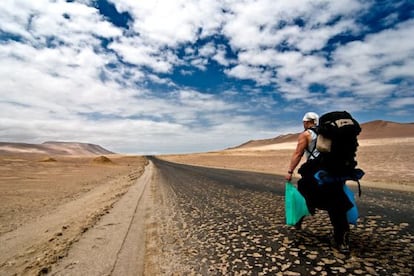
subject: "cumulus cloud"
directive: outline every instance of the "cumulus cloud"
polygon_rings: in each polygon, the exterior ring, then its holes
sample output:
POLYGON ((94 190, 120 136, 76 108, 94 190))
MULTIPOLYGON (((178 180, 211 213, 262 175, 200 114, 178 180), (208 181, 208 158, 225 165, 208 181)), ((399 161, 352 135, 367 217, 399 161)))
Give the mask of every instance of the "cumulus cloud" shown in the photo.
POLYGON ((18 0, 4 2, 0 8, 0 94, 0 139, 27 142, 41 142, 45 140, 78 140, 97 143, 116 151, 147 153, 199 151, 228 147, 256 138, 273 136, 291 129, 292 117, 311 108, 319 112, 327 111, 331 108, 355 111, 378 111, 380 105, 388 109, 379 113, 406 114, 413 106, 414 43, 411 38, 414 28, 414 19, 401 20, 398 13, 401 3, 390 2, 386 5, 390 10, 385 18, 378 18, 378 26, 369 25, 364 21, 376 1, 282 1, 260 0, 143 1, 127 0, 108 1, 114 8, 114 14, 104 14, 96 1, 49 1, 45 0, 29 1, 18 0), (125 16, 126 24, 114 24, 116 17, 125 16))

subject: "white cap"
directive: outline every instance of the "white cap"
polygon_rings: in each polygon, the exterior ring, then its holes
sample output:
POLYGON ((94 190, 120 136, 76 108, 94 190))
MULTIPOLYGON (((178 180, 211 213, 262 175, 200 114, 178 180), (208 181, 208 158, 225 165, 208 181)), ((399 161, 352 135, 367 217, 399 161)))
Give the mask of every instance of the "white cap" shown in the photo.
POLYGON ((313 112, 308 112, 304 115, 303 120, 304 121, 313 121, 317 126, 318 124, 319 117, 318 114, 317 114, 313 112))

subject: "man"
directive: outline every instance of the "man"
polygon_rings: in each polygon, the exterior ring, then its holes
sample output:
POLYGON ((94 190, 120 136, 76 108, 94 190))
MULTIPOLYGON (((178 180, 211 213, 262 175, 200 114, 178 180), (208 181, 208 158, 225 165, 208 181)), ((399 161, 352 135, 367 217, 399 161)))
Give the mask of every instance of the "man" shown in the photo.
MULTIPOLYGON (((316 148, 316 143, 317 137, 316 128, 318 124, 319 117, 317 113, 311 112, 307 112, 303 118, 303 123, 304 131, 299 134, 298 141, 295 152, 293 153, 288 170, 288 174, 286 176, 286 181, 291 181, 294 171, 304 155, 305 155, 307 160, 306 164, 311 164, 319 154, 318 150, 316 148)), ((316 181, 310 173, 306 175, 302 175, 302 179, 298 181, 298 189, 306 200, 307 205, 309 210, 312 215, 315 211, 315 201, 317 201, 316 186, 316 181)), ((298 230, 300 229, 304 218, 302 217, 299 221, 295 226, 298 230)))
POLYGON ((319 116, 313 112, 309 112, 304 115, 303 120, 303 125, 305 130, 299 135, 298 139, 298 143, 295 151, 292 156, 289 167, 288 172, 286 176, 286 180, 291 181, 293 173, 295 169, 301 160, 305 153, 307 160, 311 160, 316 158, 320 154, 316 148, 316 143, 317 135, 315 129, 318 123, 319 116))
MULTIPOLYGON (((304 155, 306 155, 307 161, 297 170, 301 174, 301 178, 298 182, 298 189, 305 199, 309 210, 311 214, 315 214, 315 207, 328 211, 331 222, 334 228, 334 239, 340 251, 344 252, 349 252, 349 225, 346 216, 346 212, 352 205, 347 198, 343 190, 341 185, 331 185, 321 188, 318 184, 314 176, 316 172, 320 170, 320 160, 317 158, 320 154, 316 147, 317 135, 316 128, 320 117, 314 112, 309 112, 304 115, 303 120, 304 131, 299 135, 296 149, 291 158, 286 178, 287 182, 292 180, 292 175, 294 171, 304 155)), ((301 229, 303 218, 295 225, 296 229, 301 229)))

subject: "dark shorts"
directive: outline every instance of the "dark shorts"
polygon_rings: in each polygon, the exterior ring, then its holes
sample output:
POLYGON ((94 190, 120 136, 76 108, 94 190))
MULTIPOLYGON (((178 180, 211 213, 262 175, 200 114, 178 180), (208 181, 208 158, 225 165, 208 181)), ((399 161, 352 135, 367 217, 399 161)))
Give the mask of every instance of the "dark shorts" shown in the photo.
POLYGON ((347 212, 353 205, 348 198, 343 189, 344 182, 336 182, 319 185, 314 176, 321 168, 318 160, 311 159, 307 161, 300 167, 299 172, 302 176, 298 183, 298 189, 306 200, 309 209, 316 208, 326 210, 334 210, 338 212, 347 212))

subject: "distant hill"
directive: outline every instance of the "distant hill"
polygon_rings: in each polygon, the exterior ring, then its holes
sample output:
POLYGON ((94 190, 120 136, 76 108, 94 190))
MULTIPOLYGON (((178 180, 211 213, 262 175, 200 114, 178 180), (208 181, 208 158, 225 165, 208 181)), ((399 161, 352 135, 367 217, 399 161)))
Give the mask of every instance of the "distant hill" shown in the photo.
MULTIPOLYGON (((360 139, 401 138, 406 137, 414 137, 414 123, 399 123, 387 121, 380 120, 376 120, 361 124, 362 131, 358 137, 360 139)), ((257 140, 251 140, 238 146, 232 148, 232 149, 243 148, 255 147, 268 145, 273 144, 289 142, 296 142, 298 138, 299 133, 292 134, 287 134, 278 136, 274 138, 265 139, 257 140)))
POLYGON ((230 149, 245 148, 263 146, 280 143, 291 142, 297 141, 299 133, 294 133, 296 134, 287 134, 278 136, 274 138, 255 140, 251 140, 238 146, 232 148, 230 149))
POLYGON ((367 123, 361 124, 362 130, 360 136, 359 134, 359 139, 364 139, 387 138, 395 138, 414 137, 414 123, 399 123, 387 121, 379 120, 375 120, 377 121, 372 121, 367 123))
POLYGON ((86 143, 70 142, 63 142, 49 141, 41 144, 16 143, 4 142, 0 142, 0 154, 21 153, 33 153, 51 155, 93 155, 112 154, 114 153, 98 145, 86 143))

